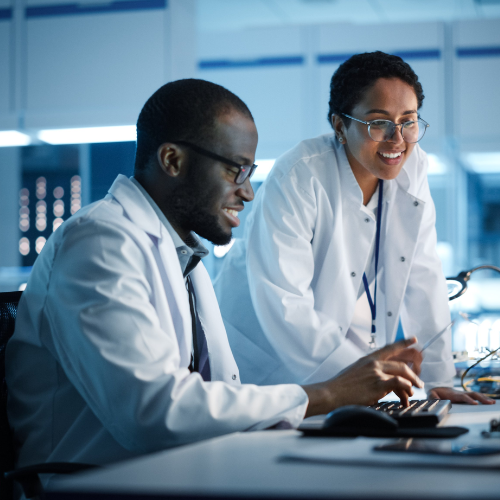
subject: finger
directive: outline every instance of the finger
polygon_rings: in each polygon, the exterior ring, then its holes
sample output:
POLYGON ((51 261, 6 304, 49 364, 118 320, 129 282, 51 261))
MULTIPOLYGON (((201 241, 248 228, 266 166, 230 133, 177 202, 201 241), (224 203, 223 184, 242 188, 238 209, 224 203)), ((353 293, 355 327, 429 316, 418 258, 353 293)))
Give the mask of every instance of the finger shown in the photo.
POLYGON ((403 350, 396 355, 395 358, 409 362, 422 364, 420 363, 423 361, 423 357, 421 352, 416 349, 410 347, 403 350))
POLYGON ((478 405, 479 403, 473 399, 467 394, 463 393, 465 394, 458 395, 457 398, 459 400, 453 401, 456 403, 460 403, 472 405, 478 405))
POLYGON ((394 356, 389 358, 389 360, 402 361, 408 364, 408 365, 418 376, 421 371, 421 366, 423 359, 421 352, 413 348, 407 348, 400 352, 394 356))
POLYGON ((473 399, 478 401, 484 404, 496 404, 495 400, 480 393, 476 392, 470 392, 466 394, 473 399))
POLYGON ((416 387, 423 388, 425 384, 423 382, 414 371, 409 368, 404 362, 396 361, 383 361, 379 363, 379 367, 384 373, 396 376, 402 377, 410 381, 412 385, 415 385, 416 387))
POLYGON ((395 355, 397 353, 416 343, 417 341, 416 336, 408 339, 404 339, 388 345, 376 351, 369 356, 377 359, 383 360, 395 355))
POLYGON ((409 404, 409 397, 413 395, 413 390, 411 384, 405 379, 399 376, 395 376, 383 382, 385 390, 392 391, 398 396, 403 406, 407 407, 409 404))
POLYGON ((439 395, 436 391, 432 390, 430 392, 429 390, 428 397, 430 399, 441 399, 439 395))

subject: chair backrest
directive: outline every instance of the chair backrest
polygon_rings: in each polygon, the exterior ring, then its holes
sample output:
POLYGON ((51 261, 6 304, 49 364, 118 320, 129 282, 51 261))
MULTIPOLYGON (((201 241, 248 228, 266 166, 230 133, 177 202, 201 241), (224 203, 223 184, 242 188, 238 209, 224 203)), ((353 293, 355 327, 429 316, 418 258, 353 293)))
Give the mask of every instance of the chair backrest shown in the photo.
POLYGON ((17 308, 22 292, 5 292, 0 294, 0 491, 2 498, 10 498, 9 493, 6 489, 10 486, 3 483, 3 471, 10 470, 14 467, 14 454, 12 436, 7 417, 7 388, 5 378, 5 349, 8 341, 14 332, 17 308))

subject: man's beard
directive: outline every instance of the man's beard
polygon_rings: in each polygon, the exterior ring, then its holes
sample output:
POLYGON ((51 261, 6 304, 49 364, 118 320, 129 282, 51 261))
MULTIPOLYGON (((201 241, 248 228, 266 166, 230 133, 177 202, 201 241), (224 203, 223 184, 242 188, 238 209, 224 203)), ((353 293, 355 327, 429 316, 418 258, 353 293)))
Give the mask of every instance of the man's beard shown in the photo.
POLYGON ((227 245, 231 240, 232 236, 231 232, 225 232, 219 222, 218 217, 210 212, 211 208, 216 206, 220 195, 217 190, 213 186, 208 175, 203 175, 205 169, 197 168, 191 164, 186 177, 183 182, 172 191, 166 202, 169 214, 178 226, 192 231, 216 245, 227 245))

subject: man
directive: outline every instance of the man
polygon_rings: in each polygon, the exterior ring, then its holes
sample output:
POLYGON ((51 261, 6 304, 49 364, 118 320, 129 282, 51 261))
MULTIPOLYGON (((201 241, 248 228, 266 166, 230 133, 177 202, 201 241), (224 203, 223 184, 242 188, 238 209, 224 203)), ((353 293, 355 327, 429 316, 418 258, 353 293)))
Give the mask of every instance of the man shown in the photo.
POLYGON ((295 427, 305 415, 324 413, 347 403, 369 404, 393 390, 406 402, 414 384, 420 386, 420 378, 403 363, 385 361, 400 350, 419 366, 419 357, 414 350, 405 349, 413 340, 391 346, 361 361, 332 381, 309 386, 285 385, 262 387, 240 384, 238 369, 231 353, 210 278, 199 259, 207 253, 195 233, 219 245, 228 242, 245 202, 252 201, 253 193, 248 176, 253 168, 258 135, 250 111, 240 99, 222 87, 202 80, 183 80, 164 85, 146 102, 137 122, 137 151, 134 178, 118 177, 105 198, 77 212, 49 239, 34 267, 19 307, 16 330, 7 351, 7 379, 9 390, 9 416, 18 446, 18 466, 45 461, 74 461, 103 464, 189 442, 238 431, 270 427, 284 421, 295 427))

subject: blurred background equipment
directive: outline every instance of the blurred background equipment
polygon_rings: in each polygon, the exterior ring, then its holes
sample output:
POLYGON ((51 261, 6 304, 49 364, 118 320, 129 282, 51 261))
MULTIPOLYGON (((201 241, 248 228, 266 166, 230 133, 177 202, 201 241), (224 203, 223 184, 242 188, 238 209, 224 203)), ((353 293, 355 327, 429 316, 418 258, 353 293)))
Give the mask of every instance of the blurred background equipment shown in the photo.
MULTIPOLYGON (((464 349, 455 355, 456 365, 461 375, 461 382, 464 390, 480 392, 496 399, 500 399, 500 362, 498 352, 500 348, 500 319, 497 314, 474 314, 474 320, 468 312, 459 311, 458 316, 462 319, 454 333, 454 345, 465 341, 464 349)), ((492 265, 481 265, 467 271, 462 271, 456 277, 447 278, 449 300, 453 301, 463 296, 468 288, 468 283, 473 273, 479 270, 490 270, 500 273, 500 268, 492 265)))

